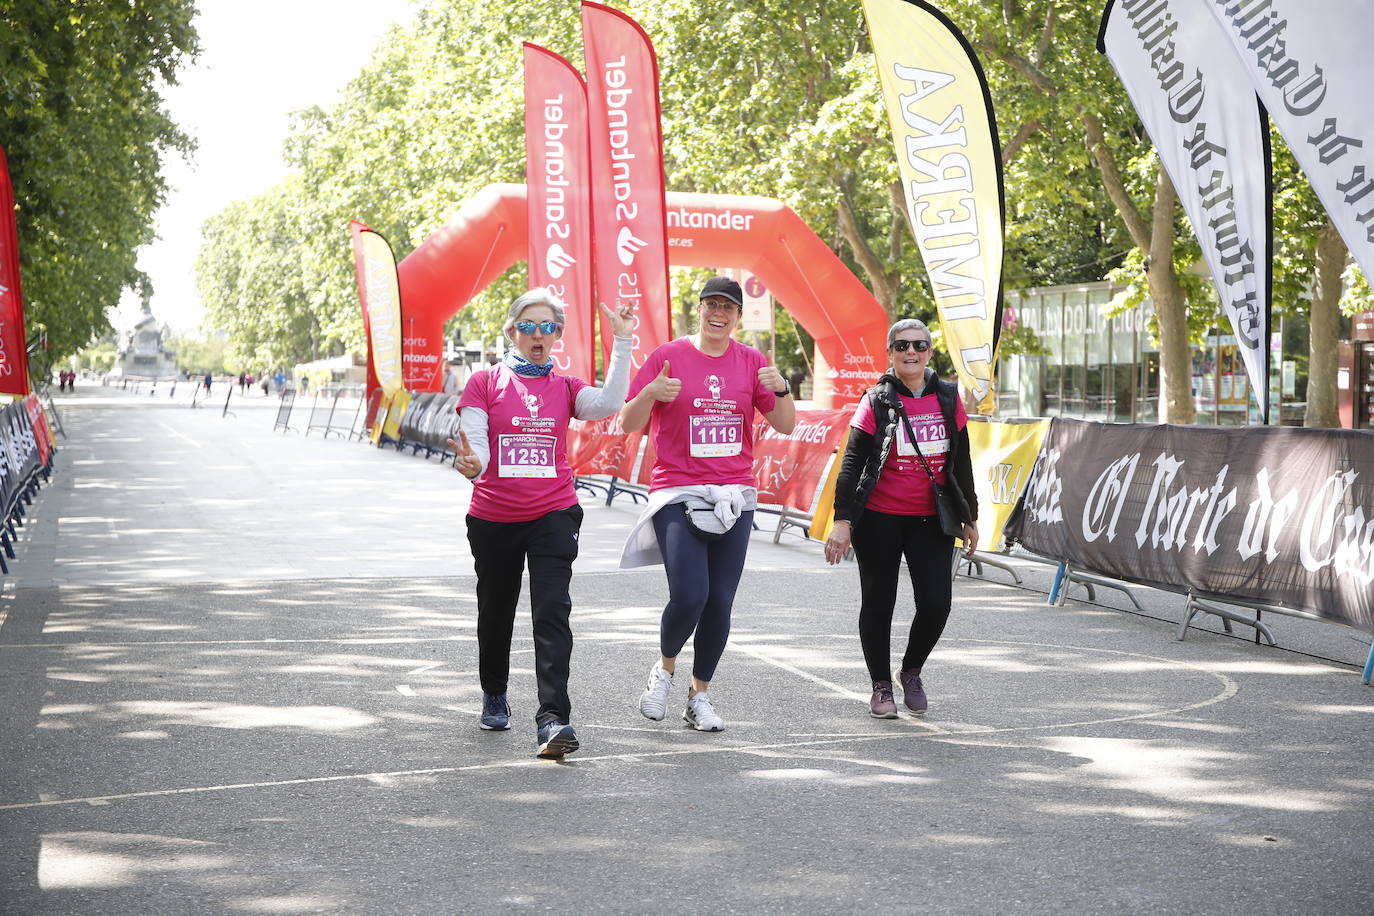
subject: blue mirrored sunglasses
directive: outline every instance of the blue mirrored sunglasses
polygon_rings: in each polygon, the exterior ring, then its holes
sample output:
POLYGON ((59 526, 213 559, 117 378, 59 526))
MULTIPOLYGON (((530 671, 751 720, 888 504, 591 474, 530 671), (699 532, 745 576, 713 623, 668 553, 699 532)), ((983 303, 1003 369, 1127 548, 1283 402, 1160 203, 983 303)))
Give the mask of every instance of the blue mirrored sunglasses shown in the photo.
POLYGON ((931 349, 931 342, 924 340, 908 340, 900 339, 894 341, 891 346, 893 350, 900 352, 904 352, 909 349, 913 349, 917 352, 925 352, 931 349))
POLYGON ((561 325, 554 321, 535 322, 527 320, 516 321, 514 327, 520 332, 527 335, 535 333, 536 329, 547 335, 552 335, 561 329, 561 325))

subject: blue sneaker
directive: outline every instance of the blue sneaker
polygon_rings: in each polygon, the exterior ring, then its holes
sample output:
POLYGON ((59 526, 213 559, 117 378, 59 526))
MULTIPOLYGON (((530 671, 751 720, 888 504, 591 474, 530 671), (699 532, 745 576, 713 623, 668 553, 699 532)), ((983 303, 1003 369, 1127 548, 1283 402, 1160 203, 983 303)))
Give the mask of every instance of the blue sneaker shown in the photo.
POLYGON ((580 743, 572 725, 553 720, 539 727, 537 739, 539 743, 537 757, 545 759, 558 759, 579 749, 580 743))
POLYGON ((508 730, 510 726, 510 710, 505 694, 496 695, 483 693, 483 706, 480 721, 480 727, 485 730, 508 730))

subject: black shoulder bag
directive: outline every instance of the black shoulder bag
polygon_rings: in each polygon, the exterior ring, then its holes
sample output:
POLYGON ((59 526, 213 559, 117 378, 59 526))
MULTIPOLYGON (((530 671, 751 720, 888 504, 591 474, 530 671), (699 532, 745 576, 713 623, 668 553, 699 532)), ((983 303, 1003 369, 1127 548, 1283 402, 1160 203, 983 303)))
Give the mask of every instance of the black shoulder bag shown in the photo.
POLYGON ((897 408, 907 434, 918 457, 930 480, 936 499, 937 513, 941 529, 946 535, 956 538, 963 538, 964 522, 948 489, 938 483, 927 461, 921 451, 916 437, 910 425, 904 407, 899 400, 897 408))

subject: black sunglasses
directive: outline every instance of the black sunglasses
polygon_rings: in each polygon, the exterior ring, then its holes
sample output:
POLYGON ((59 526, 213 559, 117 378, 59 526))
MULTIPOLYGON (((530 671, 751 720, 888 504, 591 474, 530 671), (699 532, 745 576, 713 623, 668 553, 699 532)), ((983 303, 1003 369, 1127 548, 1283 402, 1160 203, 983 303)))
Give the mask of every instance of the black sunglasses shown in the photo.
POLYGON ((922 353, 931 349, 931 343, 926 340, 910 340, 900 339, 895 341, 891 344, 891 348, 897 352, 905 352, 909 349, 914 349, 917 353, 922 353))

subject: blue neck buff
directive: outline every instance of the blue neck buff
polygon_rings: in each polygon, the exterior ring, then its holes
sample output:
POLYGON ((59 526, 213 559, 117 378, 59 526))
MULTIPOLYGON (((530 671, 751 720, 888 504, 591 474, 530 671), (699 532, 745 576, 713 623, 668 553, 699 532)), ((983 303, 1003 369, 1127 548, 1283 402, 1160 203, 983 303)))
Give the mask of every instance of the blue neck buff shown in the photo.
POLYGON ((503 361, 506 366, 519 375, 526 377, 546 377, 552 370, 554 365, 552 359, 541 365, 533 363, 523 357, 516 350, 509 350, 504 356, 503 361))

